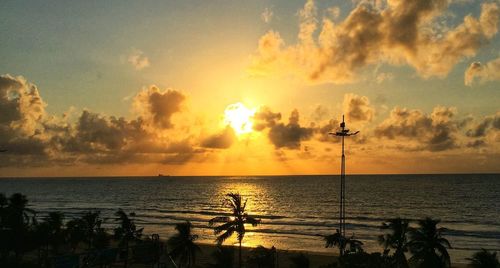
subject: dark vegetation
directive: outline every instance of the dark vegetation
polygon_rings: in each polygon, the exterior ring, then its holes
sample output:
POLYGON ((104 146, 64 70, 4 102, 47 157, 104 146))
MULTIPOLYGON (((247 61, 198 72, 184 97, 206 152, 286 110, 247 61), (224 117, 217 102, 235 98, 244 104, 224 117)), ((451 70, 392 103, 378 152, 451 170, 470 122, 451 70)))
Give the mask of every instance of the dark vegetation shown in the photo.
MULTIPOLYGON (((67 219, 62 213, 54 212, 41 216, 29 208, 27 196, 17 193, 7 197, 0 193, 0 267, 109 267, 112 263, 114 267, 127 267, 133 264, 150 265, 145 267, 197 267, 196 258, 201 249, 196 243, 198 236, 193 233, 193 226, 189 221, 177 224, 174 229, 178 232, 169 238, 165 248, 158 235, 144 236, 143 229, 136 226, 133 213, 127 213, 121 209, 116 212, 114 220, 115 229, 103 228, 104 221, 99 211, 89 211, 75 218, 67 219)), ((363 243, 353 237, 344 237, 338 232, 323 236, 325 246, 337 248, 342 254, 326 267, 384 268, 433 268, 450 267, 450 257, 447 250, 452 247, 444 236, 446 229, 439 226, 439 220, 428 218, 413 223, 406 219, 394 218, 382 223, 381 228, 382 234, 378 237, 383 252, 368 253, 363 250, 363 243)), ((254 267, 265 268, 278 267, 279 259, 277 249, 260 246, 251 250, 244 260, 241 251, 241 245, 246 232, 246 225, 257 226, 261 221, 246 212, 246 201, 238 193, 230 193, 224 203, 230 211, 229 216, 215 217, 207 224, 212 227, 216 236, 217 249, 211 254, 212 262, 204 266, 215 268, 254 267), (234 234, 239 244, 237 260, 233 248, 221 245, 234 234)), ((470 268, 500 268, 496 253, 481 249, 470 258, 470 268)), ((291 267, 310 268, 310 261, 306 254, 293 254, 288 261, 291 267)))

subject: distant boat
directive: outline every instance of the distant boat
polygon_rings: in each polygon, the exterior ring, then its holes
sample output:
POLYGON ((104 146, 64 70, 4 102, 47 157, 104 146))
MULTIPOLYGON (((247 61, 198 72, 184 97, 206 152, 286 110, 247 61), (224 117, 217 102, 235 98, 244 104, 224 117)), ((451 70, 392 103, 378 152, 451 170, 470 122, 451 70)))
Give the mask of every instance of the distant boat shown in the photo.
POLYGON ((165 175, 160 173, 159 175, 158 173, 158 177, 168 177, 171 175, 165 175))

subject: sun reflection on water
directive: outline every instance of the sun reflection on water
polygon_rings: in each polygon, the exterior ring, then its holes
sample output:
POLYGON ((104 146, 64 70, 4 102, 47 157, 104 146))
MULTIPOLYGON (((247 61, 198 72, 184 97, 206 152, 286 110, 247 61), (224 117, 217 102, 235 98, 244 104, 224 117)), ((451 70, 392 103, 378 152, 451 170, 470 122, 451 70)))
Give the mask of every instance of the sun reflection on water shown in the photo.
MULTIPOLYGON (((268 192, 268 189, 261 184, 251 182, 251 180, 241 180, 240 177, 234 177, 231 183, 225 184, 218 189, 217 195, 221 201, 225 198, 228 193, 238 193, 247 201, 245 211, 247 213, 251 216, 261 219, 261 223, 265 225, 265 219, 261 218, 270 215, 268 203, 271 198, 268 192)), ((260 226, 245 225, 246 233, 242 245, 246 247, 255 247, 259 245, 268 245, 270 241, 266 241, 264 236, 261 234, 253 232, 253 230, 257 230, 263 228, 260 226)), ((226 241, 226 244, 231 244, 235 245, 238 243, 235 234, 231 238, 226 241)), ((229 212, 228 208, 223 206, 222 202, 220 208, 222 212, 229 212)))

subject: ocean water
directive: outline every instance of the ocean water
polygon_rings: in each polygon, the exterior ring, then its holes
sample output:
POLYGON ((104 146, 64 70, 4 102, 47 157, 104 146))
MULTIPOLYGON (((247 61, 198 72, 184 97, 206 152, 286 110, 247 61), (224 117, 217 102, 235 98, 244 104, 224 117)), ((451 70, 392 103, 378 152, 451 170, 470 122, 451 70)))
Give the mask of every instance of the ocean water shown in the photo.
MULTIPOLYGON (((230 192, 238 192, 248 199, 247 211, 262 220, 262 224, 249 230, 245 237, 244 246, 264 245, 286 250, 303 250, 319 252, 338 252, 333 249, 326 249, 320 235, 331 234, 337 228, 339 176, 264 176, 260 177, 140 177, 124 178, 120 177, 90 178, 0 178, 0 192, 9 195, 18 191, 27 195, 30 202, 29 206, 43 215, 51 211, 62 211, 68 219, 91 209, 100 210, 109 228, 113 225, 113 214, 119 208, 136 213, 137 224, 145 228, 146 234, 157 233, 165 239, 174 232, 175 223, 190 220, 195 226, 195 233, 199 234, 201 242, 213 244, 215 237, 208 225, 208 219, 228 212, 222 205, 223 196, 230 192)), ((446 235, 454 248, 450 251, 453 261, 462 263, 476 250, 483 248, 500 252, 500 174, 454 174, 450 175, 357 175, 347 176, 347 234, 352 234, 365 243, 366 251, 383 251, 376 238, 382 233, 379 228, 384 219, 399 217, 414 219, 427 217, 440 218, 442 226, 448 228, 446 235)), ((229 245, 236 240, 228 240, 229 245)))

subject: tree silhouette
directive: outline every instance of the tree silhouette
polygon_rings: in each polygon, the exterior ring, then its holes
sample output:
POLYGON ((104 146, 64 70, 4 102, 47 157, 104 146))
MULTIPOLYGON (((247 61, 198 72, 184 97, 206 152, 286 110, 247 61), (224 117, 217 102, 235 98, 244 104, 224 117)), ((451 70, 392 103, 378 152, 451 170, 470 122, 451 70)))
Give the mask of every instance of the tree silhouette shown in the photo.
POLYGON ((86 241, 86 225, 82 219, 83 218, 78 218, 70 220, 66 224, 66 240, 74 253, 79 243, 86 241))
POLYGON ((491 252, 491 253, 484 249, 481 249, 481 250, 474 253, 472 257, 473 258, 467 258, 470 262, 469 266, 472 268, 499 268, 500 266, 499 260, 498 260, 496 252, 491 252))
POLYGON ((337 229, 335 234, 331 235, 323 236, 325 242, 325 246, 326 248, 333 247, 337 247, 339 250, 339 256, 343 256, 346 252, 349 253, 363 252, 362 246, 363 244, 361 241, 354 239, 354 234, 349 238, 347 238, 341 235, 338 229, 337 229))
POLYGON ((250 224, 253 226, 257 226, 260 222, 260 220, 248 215, 245 210, 247 202, 246 199, 243 203, 240 193, 228 193, 223 203, 231 210, 231 216, 221 216, 215 217, 209 221, 209 226, 214 227, 214 234, 219 236, 216 239, 217 244, 220 245, 227 239, 236 233, 239 244, 239 267, 241 268, 242 262, 242 241, 246 232, 245 225, 250 224), (216 223, 220 223, 219 225, 215 226, 216 223))
POLYGON ((25 196, 20 193, 15 193, 8 198, 8 204, 5 209, 4 218, 4 227, 6 230, 7 251, 10 247, 14 252, 16 257, 16 261, 18 262, 22 259, 22 254, 29 249, 36 248, 31 241, 30 232, 30 223, 36 213, 31 209, 27 208, 28 200, 25 196))
POLYGON ((49 234, 48 239, 49 237, 49 243, 53 250, 56 255, 58 252, 59 247, 64 241, 63 222, 64 216, 62 213, 58 212, 50 212, 45 220, 48 226, 49 234))
POLYGON ((81 222, 79 223, 83 226, 80 227, 83 228, 86 242, 87 242, 89 252, 92 248, 93 244, 94 236, 97 230, 97 229, 101 228, 101 225, 103 221, 100 217, 100 211, 87 211, 81 218, 81 222))
POLYGON ((395 267, 400 268, 408 268, 408 262, 404 253, 408 251, 408 246, 407 235, 410 230, 409 225, 409 220, 398 218, 393 218, 395 219, 390 219, 383 223, 380 228, 386 232, 385 234, 379 236, 379 243, 383 245, 385 250, 391 249, 395 249, 394 258, 394 262, 395 267))
POLYGON ((193 227, 191 222, 187 221, 184 223, 180 223, 176 224, 175 228, 177 231, 177 233, 168 239, 168 244, 171 249, 169 253, 179 264, 184 266, 191 267, 195 264, 196 258, 196 253, 202 250, 194 243, 198 239, 198 235, 192 234, 193 227))
POLYGON ((138 229, 131 217, 135 216, 134 212, 127 215, 121 208, 114 215, 118 217, 115 219, 118 223, 118 227, 114 229, 114 235, 116 239, 119 239, 121 246, 125 249, 124 254, 125 252, 124 261, 124 267, 126 268, 128 265, 129 248, 129 244, 131 241, 135 241, 139 240, 142 235, 143 228, 138 229))
POLYGON ((444 228, 438 228, 437 226, 440 220, 434 220, 430 218, 426 218, 426 219, 418 221, 419 227, 410 231, 409 236, 410 240, 408 245, 412 254, 410 259, 410 263, 414 264, 418 267, 434 268, 435 267, 450 267, 450 257, 447 248, 452 248, 448 240, 442 237, 442 234, 447 230, 444 228))

